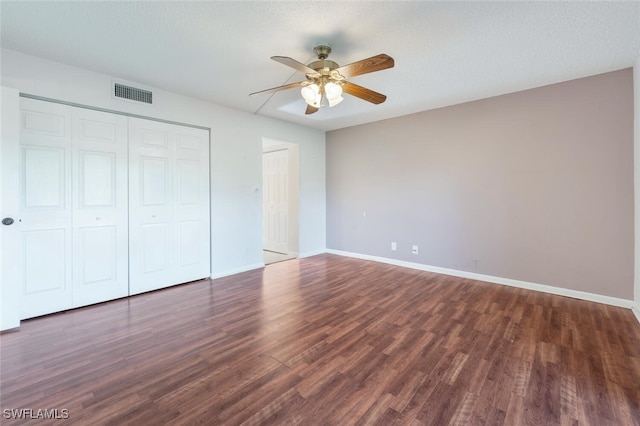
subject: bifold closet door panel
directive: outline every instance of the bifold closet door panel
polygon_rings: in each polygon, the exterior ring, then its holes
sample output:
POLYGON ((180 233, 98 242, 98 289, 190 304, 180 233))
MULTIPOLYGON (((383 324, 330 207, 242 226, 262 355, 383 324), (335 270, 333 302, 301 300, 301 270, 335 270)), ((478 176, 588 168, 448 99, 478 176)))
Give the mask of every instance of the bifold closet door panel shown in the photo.
MULTIPOLYGON (((14 249, 19 251, 18 284, 20 288, 20 318, 24 319, 72 308, 72 247, 71 134, 71 120, 72 108, 64 105, 22 98, 20 102, 19 179, 19 214, 12 226, 17 226, 19 246, 14 249)), ((3 164, 2 167, 16 167, 16 165, 3 164)))
POLYGON ((74 108, 72 113, 73 179, 73 243, 74 253, 73 276, 73 306, 76 307, 127 296, 129 291, 128 284, 128 150, 127 117, 119 115, 79 108, 74 108))
POLYGON ((130 294, 136 294, 206 277, 210 275, 209 222, 209 150, 208 131, 129 117, 129 242, 130 294))
POLYGON ((161 123, 130 118, 129 123, 129 272, 130 279, 129 286, 130 295, 172 285, 173 281, 172 266, 172 226, 171 161, 170 132, 168 126, 161 123))

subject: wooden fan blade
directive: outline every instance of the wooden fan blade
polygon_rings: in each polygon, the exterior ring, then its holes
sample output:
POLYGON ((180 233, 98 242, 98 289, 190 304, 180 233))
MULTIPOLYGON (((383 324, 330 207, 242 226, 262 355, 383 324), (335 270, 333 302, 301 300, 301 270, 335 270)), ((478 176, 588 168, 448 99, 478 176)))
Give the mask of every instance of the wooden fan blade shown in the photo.
POLYGON ((320 76, 318 72, 299 62, 289 57, 278 56, 274 56, 270 58, 275 61, 283 64, 293 68, 313 78, 316 78, 320 76))
POLYGON ((248 96, 251 96, 259 94, 265 94, 279 91, 288 89, 302 86, 302 85, 307 82, 301 81, 302 82, 297 82, 284 85, 264 90, 252 93, 248 96))
POLYGON ((340 67, 335 70, 342 76, 347 78, 382 70, 394 67, 394 59, 385 54, 380 54, 375 56, 340 67))
POLYGON ((376 104, 382 103, 386 100, 386 96, 366 88, 347 81, 342 83, 342 88, 344 92, 362 99, 369 102, 376 104))
POLYGON ((308 115, 312 114, 318 111, 320 109, 307 104, 307 108, 306 109, 305 114, 308 115))

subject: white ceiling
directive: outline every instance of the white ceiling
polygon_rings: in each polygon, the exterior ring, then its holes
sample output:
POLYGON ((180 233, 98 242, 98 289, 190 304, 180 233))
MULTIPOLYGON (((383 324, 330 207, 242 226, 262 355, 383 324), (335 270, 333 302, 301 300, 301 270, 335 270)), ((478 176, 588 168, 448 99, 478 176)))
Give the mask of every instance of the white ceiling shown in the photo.
POLYGON ((1 1, 1 47, 73 65, 153 87, 169 90, 248 112, 269 116, 323 130, 331 130, 629 67, 640 57, 640 2, 404 2, 394 1, 232 2, 212 1, 190 2, 75 2, 63 1, 29 2, 1 1), (395 59, 395 68, 352 78, 353 82, 388 95, 386 102, 378 106, 347 95, 342 104, 305 117, 305 105, 297 89, 249 98, 248 93, 304 79, 301 73, 269 59, 272 55, 288 56, 306 64, 314 59, 312 48, 322 42, 332 45, 331 59, 343 65, 384 52, 395 59))

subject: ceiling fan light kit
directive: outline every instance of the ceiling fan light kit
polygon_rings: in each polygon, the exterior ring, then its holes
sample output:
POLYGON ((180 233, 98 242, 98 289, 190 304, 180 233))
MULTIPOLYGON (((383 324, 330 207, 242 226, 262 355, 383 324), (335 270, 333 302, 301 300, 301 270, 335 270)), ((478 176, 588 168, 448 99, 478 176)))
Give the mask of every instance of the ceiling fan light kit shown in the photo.
POLYGON ((302 87, 301 93, 307 104, 314 107, 319 107, 321 100, 321 94, 319 86, 316 84, 311 84, 302 87))
POLYGON ((342 96, 343 90, 340 84, 331 81, 326 84, 324 88, 325 94, 329 103, 329 106, 332 107, 338 104, 344 100, 342 96))
POLYGON ((293 68, 305 74, 306 80, 252 93, 250 95, 271 93, 301 86, 301 94, 307 105, 306 114, 312 114, 318 111, 324 105, 321 100, 326 99, 330 108, 344 101, 342 94, 346 93, 372 103, 379 104, 386 100, 386 96, 350 82, 347 78, 394 67, 394 59, 384 53, 341 67, 335 62, 327 59, 331 51, 330 46, 323 44, 315 47, 314 52, 319 59, 306 65, 288 57, 274 56, 271 59, 293 68))

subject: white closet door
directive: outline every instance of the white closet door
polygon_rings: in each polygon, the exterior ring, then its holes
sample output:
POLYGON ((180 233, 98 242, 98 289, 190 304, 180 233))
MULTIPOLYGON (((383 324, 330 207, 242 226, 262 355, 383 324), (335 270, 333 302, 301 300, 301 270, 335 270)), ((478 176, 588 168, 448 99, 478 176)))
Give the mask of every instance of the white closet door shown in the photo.
POLYGON ((130 295, 171 285, 173 281, 172 272, 172 227, 173 219, 171 185, 171 164, 172 150, 170 146, 170 132, 168 126, 160 123, 131 118, 129 122, 129 156, 130 160, 129 179, 129 217, 130 295))
POLYGON ((71 107, 28 99, 21 99, 19 173, 19 216, 16 224, 19 234, 19 275, 21 299, 21 319, 37 316, 70 308, 72 304, 72 216, 71 193, 71 107))
POLYGON ((76 307, 127 296, 128 292, 128 199, 127 118, 119 115, 79 108, 74 108, 72 112, 73 180, 73 233, 74 237, 73 292, 73 306, 76 307))
POLYGON ((141 119, 129 118, 129 151, 130 165, 129 188, 129 204, 130 242, 129 246, 130 280, 130 294, 135 294, 206 277, 210 274, 209 223, 209 178, 208 131, 141 119))

